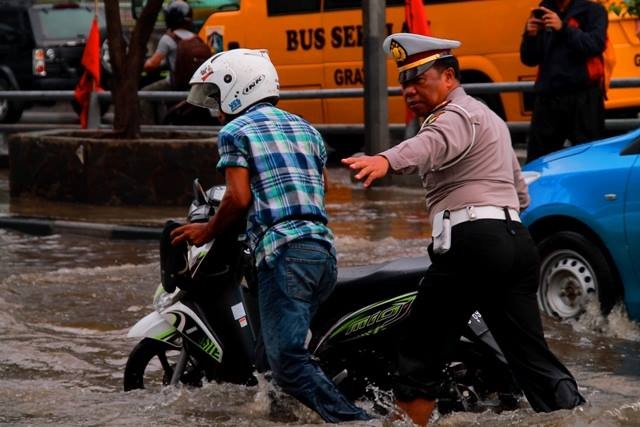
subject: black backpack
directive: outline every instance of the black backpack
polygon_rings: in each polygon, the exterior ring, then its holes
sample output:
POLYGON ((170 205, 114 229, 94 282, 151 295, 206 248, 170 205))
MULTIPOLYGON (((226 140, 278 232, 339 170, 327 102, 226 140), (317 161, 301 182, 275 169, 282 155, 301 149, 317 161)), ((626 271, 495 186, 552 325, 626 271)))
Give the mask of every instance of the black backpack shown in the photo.
POLYGON ((188 90, 189 86, 189 82, 191 78, 200 65, 206 60, 211 57, 212 52, 208 45, 197 36, 187 39, 182 39, 174 33, 170 31, 169 35, 173 38, 176 43, 177 47, 174 69, 171 75, 171 79, 172 87, 176 90, 188 90))

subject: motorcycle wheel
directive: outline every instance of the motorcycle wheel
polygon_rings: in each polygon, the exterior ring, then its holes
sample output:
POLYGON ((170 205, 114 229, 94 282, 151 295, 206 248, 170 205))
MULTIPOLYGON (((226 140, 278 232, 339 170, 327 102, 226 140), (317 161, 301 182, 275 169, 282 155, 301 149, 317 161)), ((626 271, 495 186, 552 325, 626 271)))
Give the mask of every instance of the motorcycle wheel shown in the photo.
MULTIPOLYGON (((124 374, 124 390, 128 391, 136 389, 151 388, 159 388, 163 386, 169 385, 178 357, 180 354, 180 350, 166 343, 149 338, 145 338, 137 344, 131 352, 127 361, 124 374)), ((179 381, 183 383, 195 386, 202 386, 202 376, 200 370, 189 360, 179 381)))

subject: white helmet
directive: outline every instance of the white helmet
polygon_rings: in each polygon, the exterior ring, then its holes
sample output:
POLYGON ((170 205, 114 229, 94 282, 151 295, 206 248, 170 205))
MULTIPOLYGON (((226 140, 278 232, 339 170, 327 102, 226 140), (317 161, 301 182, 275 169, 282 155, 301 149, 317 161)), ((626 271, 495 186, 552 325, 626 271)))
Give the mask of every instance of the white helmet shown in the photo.
POLYGON ((187 100, 190 104, 209 109, 215 112, 221 110, 227 114, 234 115, 238 114, 259 101, 266 99, 279 97, 279 84, 277 72, 270 60, 266 50, 240 49, 217 53, 201 65, 191 78, 190 82, 191 88, 187 100))

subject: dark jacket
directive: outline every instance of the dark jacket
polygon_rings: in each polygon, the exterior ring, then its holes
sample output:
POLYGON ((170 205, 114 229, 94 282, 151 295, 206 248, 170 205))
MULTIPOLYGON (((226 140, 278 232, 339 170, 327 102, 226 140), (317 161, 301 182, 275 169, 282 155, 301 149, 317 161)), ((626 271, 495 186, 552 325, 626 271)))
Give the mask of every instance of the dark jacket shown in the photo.
POLYGON ((589 81, 586 63, 588 58, 600 55, 604 52, 608 20, 608 14, 603 6, 594 2, 586 0, 573 0, 564 15, 559 12, 553 0, 544 0, 539 4, 557 13, 563 22, 563 28, 559 31, 540 30, 533 38, 524 32, 520 48, 520 55, 522 63, 529 66, 540 65, 535 85, 536 92, 553 93, 572 92, 597 83, 589 81))

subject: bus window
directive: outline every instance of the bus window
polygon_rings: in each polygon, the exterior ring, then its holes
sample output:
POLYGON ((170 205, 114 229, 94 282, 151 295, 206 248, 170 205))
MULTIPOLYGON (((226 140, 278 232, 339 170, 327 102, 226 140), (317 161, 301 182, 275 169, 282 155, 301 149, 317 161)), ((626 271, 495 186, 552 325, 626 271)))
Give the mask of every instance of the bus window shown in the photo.
POLYGON ((320 12, 320 0, 299 0, 292 2, 289 0, 267 0, 267 11, 269 16, 285 15, 304 13, 320 12))
MULTIPOLYGON (((325 0, 325 4, 324 9, 326 11, 348 9, 362 9, 362 0, 325 0)), ((386 0, 386 5, 391 6, 404 5, 406 0, 386 0)))
POLYGON ((324 7, 325 11, 345 9, 351 9, 362 8, 362 0, 325 0, 325 5, 324 7))

